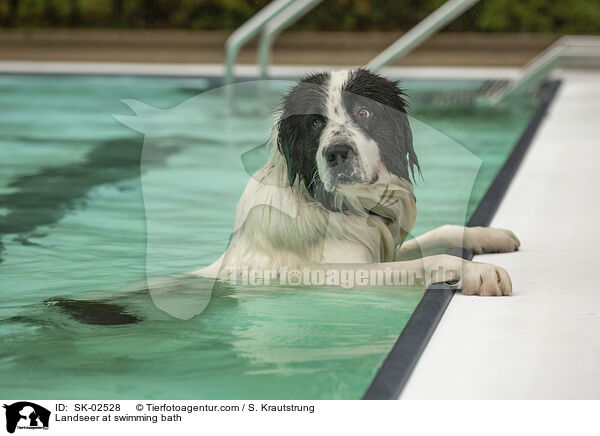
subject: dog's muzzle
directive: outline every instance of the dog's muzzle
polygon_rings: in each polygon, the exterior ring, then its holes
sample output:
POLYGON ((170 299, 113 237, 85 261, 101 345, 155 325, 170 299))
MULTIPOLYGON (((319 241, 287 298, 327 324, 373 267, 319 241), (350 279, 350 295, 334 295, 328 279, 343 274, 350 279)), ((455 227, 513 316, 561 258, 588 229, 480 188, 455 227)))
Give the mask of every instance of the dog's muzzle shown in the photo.
POLYGON ((343 142, 345 143, 335 143, 324 149, 323 154, 327 167, 332 177, 334 183, 348 184, 353 183, 360 182, 362 178, 361 179, 358 163, 357 154, 354 148, 350 144, 343 142))
POLYGON ((324 152, 324 156, 328 167, 332 168, 340 166, 340 168, 345 165, 350 161, 354 160, 354 151, 352 147, 347 144, 342 143, 340 144, 335 144, 327 148, 324 152))

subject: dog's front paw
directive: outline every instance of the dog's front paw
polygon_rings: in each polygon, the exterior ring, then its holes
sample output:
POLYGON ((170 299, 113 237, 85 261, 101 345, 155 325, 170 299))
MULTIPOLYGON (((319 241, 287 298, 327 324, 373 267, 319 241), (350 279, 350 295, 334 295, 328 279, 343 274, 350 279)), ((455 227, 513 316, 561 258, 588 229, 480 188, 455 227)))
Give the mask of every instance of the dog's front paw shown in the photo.
POLYGON ((503 229, 484 227, 466 227, 464 235, 464 247, 472 250, 474 254, 511 252, 519 249, 520 241, 512 231, 503 229))
POLYGON ((494 296, 507 296, 512 294, 512 285, 510 277, 505 269, 491 264, 468 261, 460 258, 448 255, 439 255, 425 258, 426 287, 429 287, 432 283, 441 282, 455 284, 467 295, 494 296))
POLYGON ((492 296, 507 296, 512 294, 512 285, 510 277, 506 270, 500 267, 490 264, 475 262, 464 262, 460 286, 464 294, 469 295, 492 296))

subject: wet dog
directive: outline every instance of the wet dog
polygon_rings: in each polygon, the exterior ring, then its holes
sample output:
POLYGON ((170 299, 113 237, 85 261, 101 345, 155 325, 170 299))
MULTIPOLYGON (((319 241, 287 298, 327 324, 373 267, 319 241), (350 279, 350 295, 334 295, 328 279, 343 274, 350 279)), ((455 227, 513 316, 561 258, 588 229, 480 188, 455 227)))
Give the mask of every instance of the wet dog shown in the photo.
POLYGON ((344 269, 411 271, 423 277, 427 286, 434 282, 455 282, 465 294, 490 295, 511 295, 512 286, 508 273, 502 268, 489 264, 468 261, 446 254, 452 247, 467 247, 475 253, 515 251, 521 243, 510 230, 478 227, 469 228, 447 225, 405 242, 416 218, 416 202, 411 181, 419 170, 419 162, 413 144, 404 95, 398 84, 365 69, 358 69, 312 74, 302 79, 285 97, 269 142, 270 155, 266 164, 252 176, 238 204, 234 234, 226 251, 213 265, 193 273, 205 277, 233 277, 241 271, 275 271, 279 274, 294 269, 329 272, 344 269))

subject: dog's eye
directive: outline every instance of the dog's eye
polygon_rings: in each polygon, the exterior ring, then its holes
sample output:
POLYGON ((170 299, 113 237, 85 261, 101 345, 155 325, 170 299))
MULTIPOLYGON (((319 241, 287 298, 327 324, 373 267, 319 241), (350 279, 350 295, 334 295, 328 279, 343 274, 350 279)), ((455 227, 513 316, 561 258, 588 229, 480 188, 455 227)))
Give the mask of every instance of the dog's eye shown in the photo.
POLYGON ((312 125, 314 128, 321 129, 323 126, 323 122, 321 119, 317 118, 316 118, 312 120, 312 125))
POLYGON ((364 119, 362 120, 369 118, 370 115, 369 111, 363 108, 359 110, 357 114, 359 119, 364 119))

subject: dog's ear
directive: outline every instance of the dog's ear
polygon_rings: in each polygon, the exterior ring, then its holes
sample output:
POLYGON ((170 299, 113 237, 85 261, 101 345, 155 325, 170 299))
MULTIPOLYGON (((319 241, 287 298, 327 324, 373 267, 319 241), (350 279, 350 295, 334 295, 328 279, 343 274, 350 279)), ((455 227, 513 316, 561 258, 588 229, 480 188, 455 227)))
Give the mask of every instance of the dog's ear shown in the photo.
POLYGON ((281 114, 277 126, 277 145, 286 162, 289 181, 292 187, 297 178, 303 180, 310 192, 313 185, 312 181, 316 170, 316 155, 318 144, 314 134, 310 129, 310 121, 316 116, 320 116, 323 105, 323 100, 326 93, 326 86, 328 79, 328 73, 316 73, 305 77, 292 88, 282 102, 281 114))
POLYGON ((278 148, 284 157, 286 162, 288 179, 291 187, 294 185, 299 170, 298 165, 301 160, 301 156, 298 156, 301 147, 299 143, 300 137, 300 129, 298 125, 300 120, 297 121, 298 115, 294 115, 286 116, 283 112, 277 124, 277 135, 276 139, 278 148))
POLYGON ((318 178, 317 171, 316 155, 318 148, 318 141, 309 138, 307 130, 307 125, 309 121, 315 115, 305 114, 294 114, 287 116, 283 115, 278 124, 277 145, 285 159, 287 168, 287 173, 290 185, 293 186, 297 178, 304 183, 306 187, 311 193, 314 186, 314 178, 318 178))
POLYGON ((420 168, 418 159, 413 146, 413 137, 409 121, 406 112, 395 108, 390 108, 390 125, 393 132, 391 152, 394 156, 385 156, 386 150, 383 150, 383 156, 386 166, 391 173, 409 180, 415 178, 415 168, 420 174, 420 168))
POLYGON ((402 154, 406 159, 406 172, 410 171, 410 174, 414 180, 415 167, 420 175, 420 168, 417 156, 413 146, 413 137, 407 113, 408 104, 405 99, 405 93, 399 82, 394 82, 395 92, 392 107, 395 111, 396 119, 394 125, 397 135, 398 147, 402 150, 402 154))

